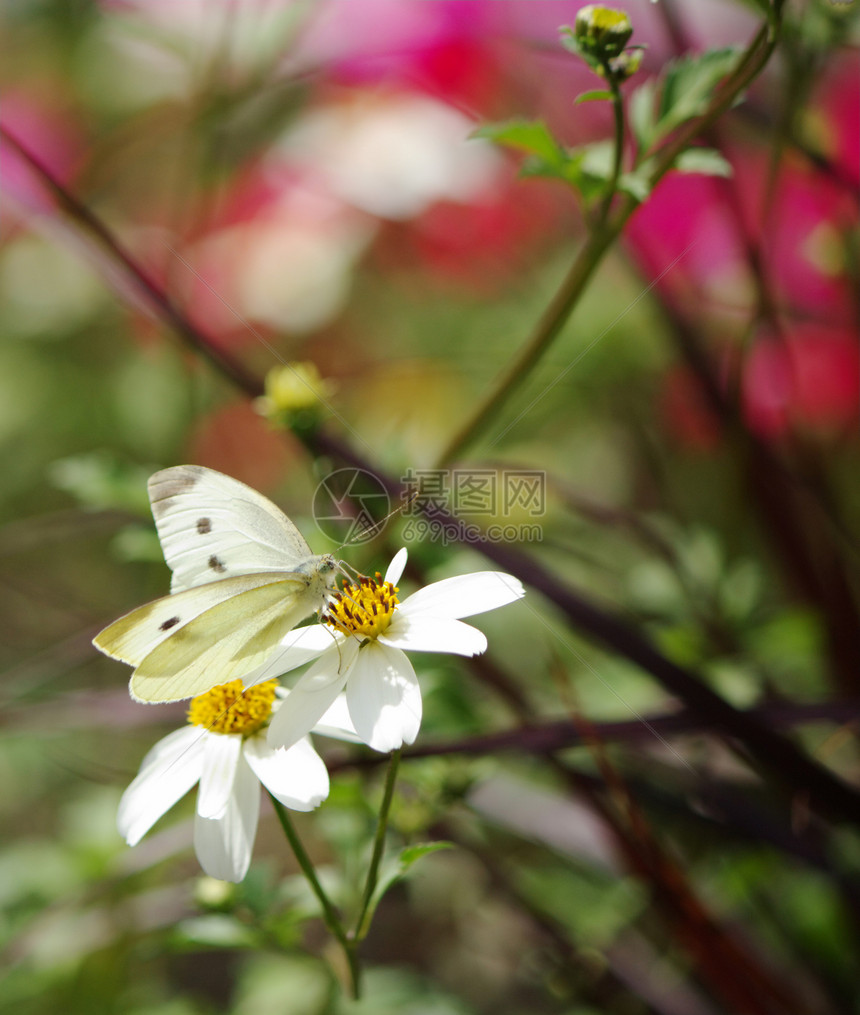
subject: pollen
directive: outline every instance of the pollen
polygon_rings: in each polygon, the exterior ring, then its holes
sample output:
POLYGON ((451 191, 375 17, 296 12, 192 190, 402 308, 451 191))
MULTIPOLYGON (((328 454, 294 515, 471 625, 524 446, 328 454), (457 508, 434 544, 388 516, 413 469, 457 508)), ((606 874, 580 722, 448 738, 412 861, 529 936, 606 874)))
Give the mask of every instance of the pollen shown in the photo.
POLYGON ((211 732, 249 736, 266 724, 271 716, 278 681, 273 679, 244 690, 241 678, 221 685, 192 699, 187 714, 189 724, 202 726, 211 732))
POLYGON ((356 635, 374 639, 388 628, 398 603, 397 594, 399 589, 390 582, 384 582, 378 571, 373 579, 362 576, 356 584, 346 585, 327 609, 324 619, 331 626, 345 635, 356 635))

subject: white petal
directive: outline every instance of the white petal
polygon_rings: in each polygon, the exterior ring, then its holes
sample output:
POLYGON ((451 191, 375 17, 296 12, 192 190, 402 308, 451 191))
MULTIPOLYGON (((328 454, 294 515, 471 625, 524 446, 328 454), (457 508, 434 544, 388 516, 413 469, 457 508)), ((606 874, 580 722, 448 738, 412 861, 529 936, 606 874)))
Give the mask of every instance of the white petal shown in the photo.
POLYGON ((308 738, 304 738, 286 750, 282 748, 274 750, 267 745, 264 736, 256 736, 247 739, 244 744, 244 757, 260 781, 283 805, 294 810, 307 811, 316 807, 329 795, 329 777, 325 765, 308 738))
POLYGON ((415 673, 406 655, 401 650, 370 642, 361 649, 347 684, 347 698, 350 714, 358 734, 366 744, 378 751, 387 752, 414 741, 420 727, 422 708, 421 693, 415 673))
POLYGON ((378 638, 381 643, 409 651, 443 652, 471 656, 484 652, 488 646, 486 636, 479 630, 458 620, 423 615, 409 616, 399 615, 399 610, 386 633, 378 638))
POLYGON ((194 786, 200 777, 203 763, 204 741, 210 734, 198 727, 185 726, 160 740, 146 756, 138 775, 121 796, 117 819, 118 829, 129 845, 135 845, 160 817, 194 786))
POLYGON ((397 552, 391 561, 385 574, 384 581, 389 582, 396 586, 402 575, 406 564, 408 553, 407 549, 404 547, 397 552))
POLYGON ((336 637, 332 629, 323 624, 313 624, 289 632, 282 640, 267 661, 242 679, 246 688, 258 683, 278 677, 317 658, 322 652, 331 647, 336 637))
POLYGON ((402 602, 397 609, 407 615, 426 614, 439 617, 462 618, 503 606, 515 601, 524 595, 523 585, 517 578, 502 572, 479 572, 441 580, 417 591, 402 602))
POLYGON ((201 739, 201 735, 206 732, 203 728, 186 724, 170 734, 157 741, 144 757, 139 767, 140 774, 151 765, 165 758, 173 758, 185 751, 190 743, 201 739))
POLYGON ((331 647, 335 632, 326 624, 320 622, 308 625, 297 630, 290 631, 279 643, 279 647, 295 652, 305 652, 309 653, 308 661, 326 649, 331 647), (311 658, 310 653, 315 653, 311 658))
POLYGON ((358 650, 358 642, 350 637, 339 644, 339 651, 329 651, 323 654, 298 681, 275 713, 270 724, 267 737, 270 748, 290 747, 309 733, 331 705, 344 686, 353 660, 358 650))
POLYGON ((346 694, 339 694, 312 730, 313 733, 337 739, 355 743, 364 743, 358 735, 350 718, 346 694))
POLYGON ((203 818, 218 818, 225 810, 232 790, 242 747, 242 736, 238 734, 219 734, 213 733, 206 738, 204 752, 203 765, 197 802, 197 812, 203 818))
POLYGON ((236 771, 233 792, 222 815, 217 818, 205 818, 195 814, 194 835, 194 847, 199 862, 205 873, 212 877, 227 881, 238 882, 244 878, 249 866, 258 822, 260 802, 259 784, 255 775, 245 760, 240 756, 236 771))

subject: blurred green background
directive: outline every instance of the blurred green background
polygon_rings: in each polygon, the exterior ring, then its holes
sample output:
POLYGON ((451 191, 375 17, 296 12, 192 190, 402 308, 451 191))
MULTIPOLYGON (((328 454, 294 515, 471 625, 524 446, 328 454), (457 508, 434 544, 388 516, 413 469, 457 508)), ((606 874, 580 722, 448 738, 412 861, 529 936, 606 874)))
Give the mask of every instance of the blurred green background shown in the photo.
MULTIPOLYGON (((182 342, 78 212, 61 209, 8 138, 17 139, 82 203, 195 327, 260 382, 280 362, 312 362, 333 387, 324 427, 389 476, 429 467, 539 320, 587 231, 577 197, 556 180, 519 178, 520 158, 470 135, 481 123, 540 118, 571 147, 610 136, 607 104, 573 102, 595 79, 557 40, 582 3, 542 0, 344 0, 314 3, 282 0, 10 0, 0 17, 0 373, 0 663, 4 703, 0 749, 2 1012, 335 1014, 742 1012, 714 989, 647 880, 619 850, 601 806, 609 767, 631 805, 728 939, 788 992, 760 1012, 856 1012, 857 829, 831 827, 797 798, 788 803, 697 722, 670 740, 626 731, 607 746, 561 753, 578 778, 567 778, 537 750, 453 752, 404 763, 393 820, 396 841, 450 840, 456 847, 425 858, 384 900, 367 944, 366 1000, 344 1000, 330 944, 270 813, 264 812, 250 877, 238 887, 202 878, 191 849, 189 799, 131 851, 115 831, 116 804, 147 749, 183 718, 182 706, 139 706, 128 700, 125 668, 95 654, 90 638, 113 617, 166 592, 168 575, 150 518, 145 479, 158 468, 192 461, 232 474, 279 502, 319 553, 333 548, 312 517, 313 491, 340 463, 309 453, 299 436, 272 426, 231 379, 182 342)), ((732 705, 785 715, 797 744, 849 782, 857 780, 858 450, 858 72, 855 4, 789 4, 778 57, 707 140, 735 169, 730 179, 672 173, 633 219, 553 347, 457 467, 546 472, 540 540, 519 549, 648 635, 669 659, 692 668, 732 705), (753 472, 762 446, 790 493, 753 472), (702 377, 710 378, 732 410, 720 420, 702 377)), ((639 668, 568 627, 557 606, 532 591, 525 606, 478 619, 491 644, 487 662, 529 702, 530 720, 632 721, 673 711, 673 699, 639 668)), ((381 787, 370 753, 330 746, 332 797, 298 824, 337 899, 348 905, 361 879, 381 787)), ((630 1, 635 41, 649 47, 626 95, 681 52, 748 43, 763 6, 719 0, 630 1)), ((417 662, 426 707, 419 748, 517 728, 523 719, 477 665, 427 656, 417 662)), ((407 544, 425 579, 488 567, 477 551, 429 540, 407 544)), ((382 569, 405 531, 395 521, 376 542, 355 548, 351 564, 382 569)))

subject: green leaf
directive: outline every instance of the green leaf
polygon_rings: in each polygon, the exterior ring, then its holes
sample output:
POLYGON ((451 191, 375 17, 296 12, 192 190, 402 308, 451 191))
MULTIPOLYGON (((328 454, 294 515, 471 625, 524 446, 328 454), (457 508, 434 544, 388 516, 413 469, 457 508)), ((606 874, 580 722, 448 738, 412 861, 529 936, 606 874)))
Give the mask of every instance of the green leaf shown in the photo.
POLYGON ((752 663, 737 659, 717 659, 706 662, 705 667, 709 681, 718 692, 736 708, 749 708, 759 701, 762 691, 760 674, 756 670, 752 663))
POLYGON ((151 470, 147 467, 130 464, 103 450, 74 455, 52 462, 48 467, 48 476, 54 486, 74 496, 83 508, 98 510, 111 509, 125 510, 149 517, 149 513, 146 495, 146 481, 151 470))
POLYGON ((563 160, 551 163, 534 156, 526 160, 521 169, 521 177, 537 177, 557 179, 581 191, 583 187, 584 178, 581 167, 584 157, 584 152, 580 151, 565 155, 563 160))
POLYGON ((664 77, 658 119, 658 130, 660 135, 664 135, 686 121, 705 112, 714 90, 720 81, 733 70, 737 63, 740 51, 736 48, 706 51, 701 55, 684 57, 669 65, 664 77))
POLYGON ((453 848, 453 843, 443 840, 434 842, 418 844, 406 847, 396 856, 386 860, 369 905, 366 920, 368 926, 381 900, 390 888, 404 878, 416 862, 423 857, 441 850, 453 848))
POLYGON ((565 164, 560 171, 553 174, 575 188, 586 202, 602 194, 612 171, 614 150, 612 141, 599 141, 568 153, 565 164))
POLYGON ((674 168, 681 172, 702 174, 716 176, 729 177, 734 173, 731 165, 717 150, 700 147, 693 147, 681 153, 674 163, 674 168))
POLYGON ((132 525, 124 527, 117 532, 110 542, 111 551, 115 558, 123 562, 160 562, 163 558, 163 553, 157 534, 152 528, 132 525))
POLYGON ((543 863, 523 867, 518 872, 518 884, 532 905, 536 905, 539 911, 547 913, 562 926, 576 947, 594 947, 599 949, 610 947, 648 906, 647 890, 629 878, 611 879, 595 872, 589 874, 547 860, 543 863))
POLYGON ((600 142, 565 153, 563 162, 553 165, 548 165, 540 160, 532 159, 522 168, 523 175, 550 177, 559 179, 576 189, 586 201, 601 193, 611 172, 612 152, 612 142, 600 142))
POLYGON ((612 100, 613 96, 612 92, 607 90, 592 90, 579 94, 574 101, 574 105, 586 102, 612 100))
POLYGON ((182 944, 219 948, 238 948, 254 946, 256 939, 251 929, 245 926, 234 917, 226 914, 208 914, 202 916, 189 918, 180 922, 176 927, 174 932, 177 941, 182 944))
POLYGON ((581 51, 578 39, 576 37, 574 30, 571 26, 566 25, 559 28, 559 36, 562 47, 571 52, 577 55, 581 55, 581 51))
POLYGON ((641 152, 647 151, 654 139, 656 124, 656 102, 657 84, 654 78, 646 81, 632 92, 628 105, 628 117, 631 129, 641 152))
POLYGON ((560 166, 566 159, 565 150, 556 140, 543 121, 531 121, 517 120, 496 124, 488 124, 475 131, 472 136, 491 140, 497 144, 535 156, 542 162, 550 166, 560 166))
POLYGON ((599 74, 601 69, 600 61, 591 53, 582 48, 579 41, 576 37, 574 29, 569 26, 563 26, 560 30, 560 40, 561 44, 565 49, 579 57, 594 71, 599 74))
POLYGON ((643 203, 650 195, 652 188, 647 175, 640 172, 622 174, 618 182, 618 189, 626 193, 635 198, 638 202, 643 203))
POLYGON ((400 854, 399 859, 401 874, 403 874, 418 860, 427 855, 441 850, 453 848, 453 843, 443 840, 419 844, 403 848, 400 854))
POLYGON ((743 620, 750 616, 761 599, 764 583, 762 572, 758 562, 749 559, 739 561, 732 566, 723 577, 718 590, 718 599, 723 615, 732 620, 743 620))
POLYGON ((612 141, 606 140, 590 144, 579 150, 584 154, 581 163, 582 171, 593 178, 605 181, 609 178, 612 170, 614 155, 614 145, 612 141))
POLYGON ((519 174, 524 177, 540 177, 560 179, 565 182, 570 183, 576 174, 575 161, 568 159, 563 162, 549 162, 536 156, 532 156, 524 161, 519 174))

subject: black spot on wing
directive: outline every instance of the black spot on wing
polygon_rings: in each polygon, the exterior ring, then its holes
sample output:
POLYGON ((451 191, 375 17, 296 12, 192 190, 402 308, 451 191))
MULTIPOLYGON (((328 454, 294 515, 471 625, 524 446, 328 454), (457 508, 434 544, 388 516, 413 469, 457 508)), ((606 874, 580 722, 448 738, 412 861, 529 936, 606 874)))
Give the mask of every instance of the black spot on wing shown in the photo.
POLYGON ((159 626, 159 630, 165 631, 170 629, 180 622, 180 618, 177 616, 175 616, 165 621, 159 626))
POLYGON ((174 497, 189 492, 198 483, 199 475, 193 468, 169 468, 153 475, 150 479, 148 484, 151 500, 155 502, 163 502, 166 506, 174 497))
POLYGON ((217 573, 223 573, 227 570, 226 565, 215 555, 211 555, 208 561, 208 566, 217 573))
POLYGON ((196 525, 197 531, 200 535, 208 534, 211 530, 211 519, 204 517, 197 519, 196 525))

